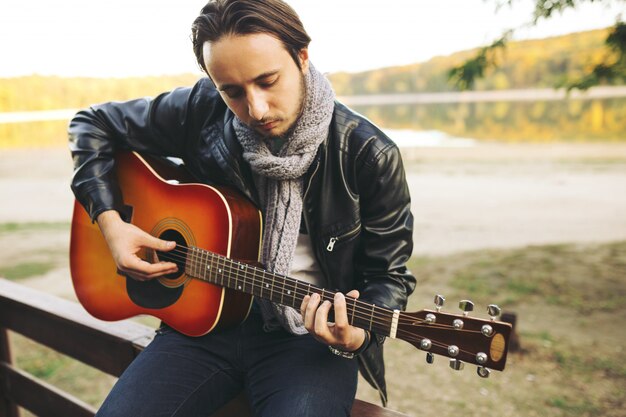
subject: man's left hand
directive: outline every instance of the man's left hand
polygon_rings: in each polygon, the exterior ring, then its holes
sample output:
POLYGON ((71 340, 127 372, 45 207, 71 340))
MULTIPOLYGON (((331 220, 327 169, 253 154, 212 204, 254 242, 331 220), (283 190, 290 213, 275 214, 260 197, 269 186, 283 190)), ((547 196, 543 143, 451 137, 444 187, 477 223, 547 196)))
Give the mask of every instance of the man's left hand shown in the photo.
MULTIPOLYGON (((314 294, 305 296, 300 307, 305 327, 312 336, 316 339, 335 348, 349 352, 355 351, 361 347, 365 340, 365 330, 350 325, 348 321, 346 298, 342 293, 336 292, 333 303, 327 300, 322 302, 319 294, 314 294), (328 317, 331 307, 334 307, 334 323, 328 323, 328 317)), ((353 290, 345 294, 350 297, 358 298, 359 294, 358 290, 353 290)))

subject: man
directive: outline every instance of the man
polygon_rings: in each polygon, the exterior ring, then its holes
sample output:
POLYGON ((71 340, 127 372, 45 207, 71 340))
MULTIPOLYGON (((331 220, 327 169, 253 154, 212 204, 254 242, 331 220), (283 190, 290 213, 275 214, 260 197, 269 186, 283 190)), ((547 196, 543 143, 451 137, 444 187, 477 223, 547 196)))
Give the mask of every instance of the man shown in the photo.
POLYGON ((327 80, 310 63, 307 48, 310 40, 294 10, 280 0, 212 0, 204 7, 192 27, 193 48, 199 64, 208 76, 191 88, 181 88, 152 99, 103 104, 78 113, 70 125, 70 143, 76 168, 72 187, 78 199, 98 223, 121 272, 141 281, 176 272, 176 265, 168 262, 147 263, 135 254, 143 248, 170 251, 175 243, 162 241, 121 220, 119 213, 123 203, 113 175, 113 152, 122 148, 181 158, 199 181, 231 185, 255 202, 263 212, 265 225, 261 259, 266 269, 339 291, 333 300, 334 323, 329 323, 330 301, 321 302, 319 294, 306 295, 299 311, 260 300, 255 302, 250 316, 236 328, 199 337, 187 337, 164 325, 151 344, 124 373, 99 411, 99 416, 207 416, 243 389, 256 416, 349 415, 355 396, 358 367, 386 402, 382 348, 384 338, 349 325, 344 294, 393 309, 403 309, 416 281, 404 265, 412 252, 412 219, 409 194, 398 149, 378 128, 334 100, 334 94, 327 80))

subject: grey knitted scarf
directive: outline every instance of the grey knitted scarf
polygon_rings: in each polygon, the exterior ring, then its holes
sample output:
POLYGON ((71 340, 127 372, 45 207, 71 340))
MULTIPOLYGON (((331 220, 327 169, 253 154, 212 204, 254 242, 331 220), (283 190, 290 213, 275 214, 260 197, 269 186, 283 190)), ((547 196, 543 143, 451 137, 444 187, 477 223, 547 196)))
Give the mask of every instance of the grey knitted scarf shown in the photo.
MULTIPOLYGON (((263 235, 262 261, 266 269, 278 274, 288 276, 299 233, 303 202, 303 177, 313 161, 319 146, 327 137, 334 107, 334 93, 327 79, 310 64, 308 72, 305 76, 305 94, 303 111, 282 148, 274 155, 263 138, 237 118, 233 121, 236 135, 244 150, 243 157, 250 165, 252 170, 256 175, 257 186, 265 219, 265 227, 263 235)), ((306 333, 299 311, 264 300, 259 300, 266 330, 273 330, 281 326, 293 334, 302 334, 306 333)))

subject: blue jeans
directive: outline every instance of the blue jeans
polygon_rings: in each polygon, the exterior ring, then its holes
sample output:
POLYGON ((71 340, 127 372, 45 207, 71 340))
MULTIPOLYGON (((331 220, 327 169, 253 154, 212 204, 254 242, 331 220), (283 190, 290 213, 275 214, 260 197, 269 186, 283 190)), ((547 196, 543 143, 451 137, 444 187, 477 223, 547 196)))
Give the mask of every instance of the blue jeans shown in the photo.
POLYGON ((355 359, 345 359, 331 353, 326 346, 307 335, 295 336, 284 331, 264 332, 261 315, 253 309, 247 320, 236 328, 200 337, 187 337, 166 326, 158 332, 154 340, 133 362, 122 375, 98 412, 97 417, 111 417, 208 416, 244 389, 255 416, 349 416, 356 391, 358 363, 355 359))

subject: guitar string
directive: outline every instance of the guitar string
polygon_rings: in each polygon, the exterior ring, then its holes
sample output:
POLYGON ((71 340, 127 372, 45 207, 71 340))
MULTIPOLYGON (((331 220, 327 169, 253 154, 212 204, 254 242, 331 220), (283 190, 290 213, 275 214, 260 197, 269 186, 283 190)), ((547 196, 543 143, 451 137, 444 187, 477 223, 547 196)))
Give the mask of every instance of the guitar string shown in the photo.
MULTIPOLYGON (((191 273, 195 269, 202 272, 198 278, 207 279, 204 275, 205 270, 202 264, 209 263, 223 269, 224 271, 221 277, 221 282, 224 283, 224 279, 232 279, 233 272, 245 278, 252 279, 252 284, 248 281, 247 285, 263 292, 267 292, 268 288, 257 282, 263 278, 261 276, 257 277, 256 271, 262 274, 267 274, 282 278, 285 284, 277 287, 273 284, 269 291, 273 294, 275 287, 278 294, 282 294, 282 299, 289 298, 298 297, 302 298, 315 292, 316 291, 309 292, 297 287, 307 286, 312 287, 307 283, 296 280, 293 278, 277 274, 255 267, 255 266, 235 261, 227 257, 197 248, 191 248, 191 252, 178 251, 180 261, 190 260, 192 264, 190 265, 191 273), (197 254, 195 250, 204 252, 208 256, 212 257, 212 261, 206 262, 201 253, 197 254), (244 272, 234 264, 246 267, 244 272), (285 289, 293 293, 285 295, 285 289), (223 261, 224 265, 217 265, 219 261, 223 261), (197 264, 199 259, 201 264, 197 264), (252 274, 248 271, 252 269, 252 274), (230 278, 226 274, 232 275, 230 278)), ((355 313, 360 310, 363 315, 356 317, 370 321, 369 319, 372 315, 376 316, 376 313, 372 314, 372 309, 381 308, 374 305, 365 308, 366 303, 358 301, 352 303, 352 308, 356 308, 355 313)), ((322 297, 322 301, 332 301, 332 298, 325 293, 332 293, 332 291, 319 288, 322 297)), ((384 321, 378 321, 377 324, 390 326, 391 318, 382 317, 384 321)), ((390 310, 384 312, 390 315, 394 313, 390 310)), ((166 253, 170 254, 176 251, 175 249, 166 253)), ((350 296, 347 300, 353 300, 350 296)), ((240 279, 233 278, 237 281, 240 279)))
MULTIPOLYGON (((247 285, 263 291, 267 292, 267 287, 263 287, 262 283, 256 283, 261 280, 266 281, 261 277, 257 277, 256 272, 273 275, 283 278, 286 284, 277 288, 277 294, 281 294, 282 288, 282 299, 284 304, 284 290, 293 291, 293 294, 287 294, 287 297, 299 296, 301 298, 317 291, 306 291, 301 285, 308 286, 308 284, 289 277, 276 274, 257 268, 252 265, 244 264, 230 259, 220 255, 205 251, 210 256, 217 257, 218 263, 220 259, 225 261, 224 265, 217 265, 223 269, 220 278, 223 285, 225 279, 234 279, 225 275, 235 273, 252 279, 252 284, 248 281, 247 285), (246 270, 244 272, 234 263, 245 266, 246 270), (248 271, 252 269, 252 274, 248 271)), ((388 329, 391 325, 393 317, 393 311, 348 297, 348 304, 355 312, 354 316, 372 323, 372 325, 377 324, 388 329), (371 311, 378 308, 379 312, 371 311), (355 300, 351 305, 349 300, 355 300)), ((332 301, 332 291, 320 289, 322 301, 332 301)), ((193 269, 202 265, 194 264, 190 268, 193 275, 193 269)), ((413 324, 416 320, 408 318, 406 323, 413 324)), ((198 258, 197 254, 187 254, 188 257, 198 258)), ((203 273, 198 275, 203 275, 205 269, 201 268, 203 273)), ((207 279, 204 276, 200 279, 207 279)), ((271 288, 275 288, 274 283, 271 288)), ((275 291, 270 288, 270 292, 275 291)), ((210 263, 215 264, 212 260, 210 263)), ((233 278, 237 281, 240 279, 233 278)))
MULTIPOLYGON (((284 290, 287 289, 294 292, 296 296, 301 296, 310 295, 311 292, 304 291, 297 286, 309 284, 290 277, 280 275, 258 268, 253 265, 246 264, 206 250, 191 247, 192 253, 181 251, 177 251, 182 255, 178 258, 183 261, 193 257, 192 262, 202 261, 202 264, 195 263, 191 265, 191 269, 201 269, 204 273, 204 268, 198 268, 207 263, 202 256, 202 252, 213 259, 209 263, 213 264, 215 259, 224 261, 222 279, 222 284, 225 278, 230 280, 233 277, 227 277, 224 275, 236 273, 241 276, 242 270, 235 265, 245 266, 246 270, 243 274, 248 278, 252 278, 253 284, 247 284, 263 291, 268 291, 260 284, 256 284, 256 272, 273 275, 283 278, 288 285, 282 285, 284 301, 284 290), (246 271, 253 268, 254 272, 252 276, 246 271), (195 253, 195 251, 200 251, 200 253, 195 253)), ((372 308, 382 310, 381 313, 393 316, 393 311, 357 300, 353 308, 360 308, 365 315, 361 317, 369 321, 372 314, 372 308)), ((415 325, 417 321, 425 323, 424 319, 400 316, 399 323, 415 325)), ((332 297, 325 293, 334 294, 330 291, 319 288, 319 291, 324 293, 322 300, 332 301, 332 297)), ((392 320, 378 314, 384 321, 377 321, 377 324, 386 325, 390 325, 392 320)), ((426 323, 425 327, 429 328, 438 327, 436 323, 426 323)), ((459 329, 459 331, 481 333, 477 330, 467 330, 459 329)), ((294 297, 291 293, 286 297, 294 297)), ((206 279, 206 277, 202 276, 197 278, 206 279)), ((451 326, 445 325, 444 329, 451 326)), ((175 249, 167 253, 175 252, 175 249)), ((275 288, 273 283, 271 288, 275 288)), ((347 298, 348 301, 353 298, 347 298)), ((237 281, 240 279, 233 278, 237 281)))
MULTIPOLYGON (((294 292, 296 296, 298 295, 302 296, 310 294, 310 292, 302 292, 297 288, 298 284, 296 280, 292 278, 272 273, 256 267, 252 265, 245 264, 217 254, 197 248, 192 247, 185 251, 175 249, 167 253, 172 254, 176 253, 180 261, 192 260, 191 269, 205 270, 202 266, 207 263, 202 256, 204 254, 212 259, 208 263, 222 260, 224 263, 223 267, 222 282, 224 282, 224 278, 231 279, 231 277, 225 277, 226 273, 233 273, 242 274, 242 270, 234 264, 238 264, 245 267, 243 274, 249 277, 248 269, 252 268, 256 272, 278 276, 291 286, 290 279, 295 283, 294 292)), ((425 323, 424 319, 405 317, 400 316, 398 321, 413 325, 411 329, 421 328, 450 330, 452 326, 435 323, 425 323)), ((383 317, 383 321, 372 321, 373 316, 372 309, 378 306, 370 305, 373 307, 366 307, 366 314, 359 317, 356 312, 352 316, 356 316, 370 322, 374 325, 374 323, 388 327, 391 325, 391 320, 383 317)), ((419 342, 426 337, 404 329, 398 329, 397 334, 403 340, 410 342, 419 342)), ((442 342, 435 340, 431 340, 432 345, 445 349, 448 345, 442 342)), ((248 283, 251 288, 256 287, 261 290, 265 288, 260 284, 256 284, 253 273, 252 280, 252 284, 248 283)), ((453 331, 464 333, 481 333, 476 331, 462 329, 456 329, 453 331)), ((322 289, 322 299, 332 300, 330 296, 324 297, 326 290, 322 289)), ((354 298, 353 309, 357 309, 359 301, 354 298)), ((458 350, 472 356, 473 353, 463 349, 458 350)), ((389 314, 394 314, 389 310, 383 312, 389 314)), ((283 296, 286 286, 287 285, 283 285, 283 296)), ((184 263, 188 266, 188 261, 184 263)))
MULTIPOLYGON (((292 288, 296 296, 303 297, 312 293, 299 288, 298 285, 308 285, 308 284, 290 277, 284 276, 267 271, 245 263, 239 262, 218 254, 198 248, 190 247, 192 253, 175 249, 166 253, 171 254, 175 252, 180 255, 178 257, 181 261, 193 258, 192 262, 200 260, 206 263, 202 257, 203 253, 212 258, 211 263, 217 258, 217 262, 224 261, 222 279, 222 284, 225 278, 230 280, 232 277, 224 277, 228 272, 231 275, 235 272, 241 276, 242 270, 234 265, 245 266, 246 270, 242 273, 248 278, 252 278, 252 284, 248 283, 247 285, 262 291, 268 291, 261 283, 257 284, 255 278, 256 272, 273 275, 283 278, 288 285, 283 285, 282 288, 283 301, 285 288, 291 291, 292 288), (251 276, 247 269, 253 269, 255 273, 251 276), (199 250, 201 253, 194 253, 199 250)), ((393 316, 393 311, 357 300, 350 297, 346 300, 356 300, 351 304, 355 312, 352 316, 383 326, 391 327, 392 317, 385 317, 380 313, 393 316), (357 315, 357 308, 364 315, 357 315), (371 309, 377 309, 382 310, 377 313, 371 309), (381 320, 372 320, 374 317, 381 320)), ((399 320, 399 324, 408 324, 414 327, 434 328, 445 329, 452 328, 448 325, 435 323, 426 323, 424 319, 407 317, 401 313, 399 320)), ((331 301, 334 299, 330 295, 334 295, 331 291, 320 289, 323 294, 322 301, 331 301), (327 292, 331 294, 327 296, 327 292)), ((455 331, 466 333, 481 333, 477 330, 455 329, 455 331)), ((197 268, 203 265, 195 263, 190 267, 201 269, 204 273, 204 268, 197 268)), ((287 297, 295 297, 291 293, 287 297)), ((273 292, 274 285, 272 284, 271 292, 273 292)), ((207 279, 204 276, 200 278, 207 279)), ((240 279, 233 278, 237 281, 240 279)))
MULTIPOLYGON (((275 275, 281 277, 287 282, 291 280, 294 285, 283 286, 283 293, 285 289, 294 289, 295 294, 302 296, 310 294, 312 292, 304 291, 297 287, 303 285, 307 286, 309 284, 292 278, 272 273, 263 269, 258 268, 253 265, 242 263, 212 252, 197 248, 194 249, 201 251, 212 257, 225 261, 224 266, 224 275, 233 273, 242 274, 241 269, 233 265, 236 263, 245 266, 247 270, 252 269, 263 274, 275 275)), ((438 327, 438 324, 434 323, 426 323, 424 319, 400 316, 400 323, 411 324, 415 324, 415 322, 419 322, 429 328, 438 327)), ((243 274, 248 278, 252 277, 253 285, 248 282, 247 286, 251 286, 260 287, 261 290, 266 291, 262 285, 256 283, 257 280, 254 272, 251 277, 250 272, 246 271, 243 274)), ((367 316, 371 315, 372 305, 358 300, 355 302, 363 304, 355 307, 361 307, 367 316)), ((327 290, 319 289, 325 292, 323 300, 325 299, 331 301, 332 299, 332 292, 327 290), (330 295, 325 294, 330 292, 330 295)), ((382 312, 392 316, 393 315, 393 311, 375 305, 374 308, 380 309, 384 310, 382 312)), ((463 330, 466 332, 471 332, 480 333, 478 330, 474 331, 470 330, 463 330)), ((191 254, 191 257, 198 258, 198 254, 191 254)), ((204 261, 202 257, 200 256, 200 260, 204 261)), ((352 298, 347 298, 348 300, 352 300, 352 298)), ((288 296, 293 297, 290 293, 288 296)), ((445 328, 450 327, 448 324, 445 328)), ((224 279, 222 276, 222 283, 224 279)))

